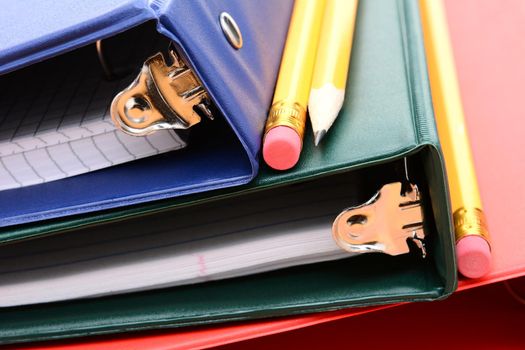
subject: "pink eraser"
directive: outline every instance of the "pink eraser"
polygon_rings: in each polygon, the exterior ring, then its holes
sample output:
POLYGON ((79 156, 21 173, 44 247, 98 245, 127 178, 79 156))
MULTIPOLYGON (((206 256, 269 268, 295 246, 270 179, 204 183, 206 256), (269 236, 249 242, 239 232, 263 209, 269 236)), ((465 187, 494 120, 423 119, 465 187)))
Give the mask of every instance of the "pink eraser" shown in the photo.
POLYGON ((277 170, 286 170, 291 168, 298 162, 302 146, 302 140, 296 131, 289 127, 283 126, 277 126, 268 131, 265 136, 263 143, 263 157, 266 163, 271 167, 277 170))
POLYGON ((456 245, 456 253, 459 272, 464 276, 470 278, 481 278, 489 272, 491 265, 491 254, 489 245, 483 237, 473 235, 469 235, 461 239, 456 245))

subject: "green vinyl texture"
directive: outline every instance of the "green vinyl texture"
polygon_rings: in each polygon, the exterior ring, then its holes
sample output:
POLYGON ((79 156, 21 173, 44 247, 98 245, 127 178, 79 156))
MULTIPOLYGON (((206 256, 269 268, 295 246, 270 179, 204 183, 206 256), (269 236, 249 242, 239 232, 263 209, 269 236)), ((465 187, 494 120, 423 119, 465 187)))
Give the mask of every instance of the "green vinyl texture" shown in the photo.
POLYGON ((149 215, 211 200, 244 195, 296 182, 313 181, 320 177, 340 175, 350 171, 359 171, 410 157, 410 173, 423 184, 422 192, 425 197, 425 228, 429 233, 428 246, 430 254, 426 260, 415 254, 392 257, 379 254, 372 254, 336 261, 302 266, 251 276, 182 287, 93 299, 0 309, 0 341, 8 343, 158 328, 175 327, 340 309, 344 307, 363 306, 406 301, 425 301, 443 298, 454 290, 457 282, 446 181, 441 153, 434 123, 417 2, 413 0, 366 0, 359 3, 351 63, 344 106, 336 122, 319 147, 313 147, 311 130, 307 129, 303 151, 298 165, 290 172, 276 172, 263 166, 260 175, 252 184, 238 188, 191 196, 124 209, 46 222, 42 224, 8 228, 1 232, 1 239, 6 242, 64 231, 69 234, 82 227, 95 230, 100 225, 142 215, 149 215))
POLYGON ((374 0, 363 2, 359 6, 344 106, 339 116, 320 146, 314 148, 311 130, 308 126, 299 163, 290 171, 284 172, 274 171, 262 164, 260 174, 253 183, 246 186, 177 198, 129 208, 54 220, 33 224, 10 227, 0 230, 0 241, 8 242, 115 220, 200 202, 264 188, 334 173, 396 157, 426 143, 438 144, 433 118, 421 33, 416 5, 413 1, 397 0, 374 0))

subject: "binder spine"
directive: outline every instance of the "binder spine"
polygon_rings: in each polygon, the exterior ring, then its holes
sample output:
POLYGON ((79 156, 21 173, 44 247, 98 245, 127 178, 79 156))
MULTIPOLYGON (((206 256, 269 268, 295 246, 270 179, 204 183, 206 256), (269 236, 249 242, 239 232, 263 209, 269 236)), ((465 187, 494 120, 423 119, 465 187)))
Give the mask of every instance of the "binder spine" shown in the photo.
POLYGON ((416 139, 419 144, 436 144, 438 139, 437 130, 435 122, 431 96, 429 79, 427 70, 422 29, 419 16, 419 7, 417 1, 409 0, 399 0, 398 5, 400 25, 404 48, 405 64, 407 72, 407 84, 410 92, 412 112, 416 139))

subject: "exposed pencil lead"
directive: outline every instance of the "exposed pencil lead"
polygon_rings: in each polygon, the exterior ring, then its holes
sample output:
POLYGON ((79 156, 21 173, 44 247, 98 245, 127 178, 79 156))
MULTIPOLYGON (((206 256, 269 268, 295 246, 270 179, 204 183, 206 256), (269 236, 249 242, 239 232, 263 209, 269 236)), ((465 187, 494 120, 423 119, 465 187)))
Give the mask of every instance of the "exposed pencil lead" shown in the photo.
POLYGON ((314 142, 315 146, 318 146, 320 142, 326 133, 327 131, 323 129, 322 130, 316 131, 314 134, 314 142))

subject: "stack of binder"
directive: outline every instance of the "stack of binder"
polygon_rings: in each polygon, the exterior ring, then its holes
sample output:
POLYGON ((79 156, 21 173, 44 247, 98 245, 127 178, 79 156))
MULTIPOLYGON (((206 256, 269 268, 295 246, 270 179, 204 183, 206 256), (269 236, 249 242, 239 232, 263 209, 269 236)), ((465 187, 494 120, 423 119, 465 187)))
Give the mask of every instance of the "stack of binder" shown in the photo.
MULTIPOLYGON (((128 42, 130 33, 154 31, 152 42, 170 42, 203 85, 215 109, 214 120, 205 120, 185 131, 175 133, 184 145, 183 149, 54 181, 0 191, 0 260, 0 306, 0 342, 9 343, 244 320, 406 301, 426 301, 444 298, 453 292, 457 283, 454 246, 444 165, 435 127, 417 1, 363 1, 359 6, 344 108, 320 147, 314 147, 311 132, 307 131, 300 162, 291 171, 278 173, 259 163, 261 142, 292 8, 292 1, 144 1, 140 0, 75 2, 61 0, 51 4, 10 2, 0 16, 5 25, 0 42, 0 78, 5 90, 16 80, 47 72, 50 60, 69 60, 81 71, 91 58, 98 41, 109 48, 105 55, 123 59, 110 45, 112 41, 128 42), (407 181, 417 186, 421 200, 426 258, 414 242, 406 241, 408 254, 393 256, 381 253, 353 254, 340 249, 332 241, 332 223, 341 211, 368 202, 385 184, 399 183, 402 196, 407 181), (226 39, 219 20, 224 12, 236 21, 243 38, 243 47, 236 48, 226 39), (38 21, 24 12, 26 7, 38 14, 38 21)), ((128 83, 137 75, 123 70, 128 83)), ((100 65, 99 79, 104 79, 104 65, 100 65)), ((21 89, 19 98, 31 100, 21 89)), ((15 117, 6 111, 4 120, 15 117)))

